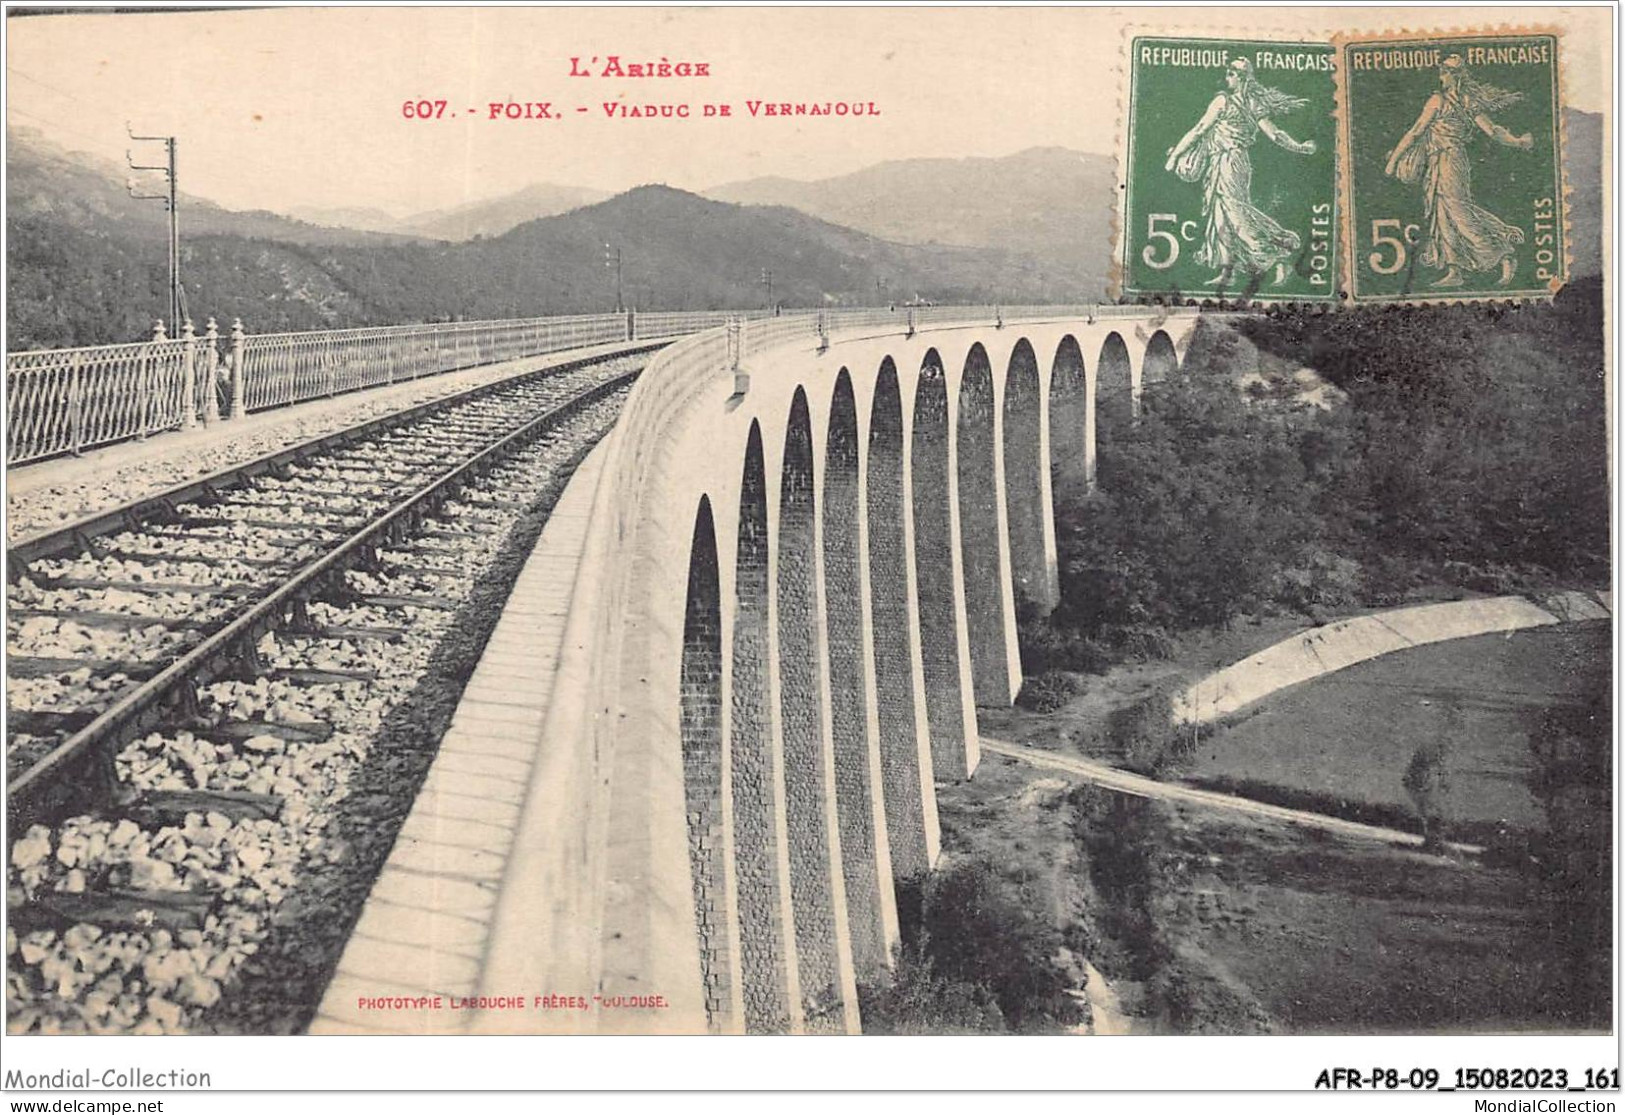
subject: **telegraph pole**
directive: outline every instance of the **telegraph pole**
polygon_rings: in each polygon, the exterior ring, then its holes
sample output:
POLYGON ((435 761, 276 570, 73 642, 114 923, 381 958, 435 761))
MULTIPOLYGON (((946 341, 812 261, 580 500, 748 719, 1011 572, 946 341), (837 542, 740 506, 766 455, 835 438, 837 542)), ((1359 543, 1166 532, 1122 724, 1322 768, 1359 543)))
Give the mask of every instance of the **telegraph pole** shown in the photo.
POLYGON ((159 166, 135 164, 132 155, 127 151, 127 162, 132 170, 157 171, 165 174, 168 188, 167 194, 153 195, 137 193, 133 179, 126 184, 131 196, 138 199, 164 201, 169 215, 169 270, 170 334, 179 337, 182 327, 180 264, 178 225, 178 188, 176 154, 177 142, 175 136, 139 136, 130 131, 127 123, 127 132, 132 140, 162 142, 166 145, 167 165, 159 166))
POLYGON ((625 311, 622 281, 622 250, 618 247, 613 247, 606 241, 604 247, 606 268, 613 267, 615 272, 616 280, 616 312, 621 313, 625 311))
POLYGON ((773 276, 771 269, 763 268, 761 274, 762 276, 761 281, 765 288, 766 294, 766 303, 769 310, 773 310, 772 282, 773 276))

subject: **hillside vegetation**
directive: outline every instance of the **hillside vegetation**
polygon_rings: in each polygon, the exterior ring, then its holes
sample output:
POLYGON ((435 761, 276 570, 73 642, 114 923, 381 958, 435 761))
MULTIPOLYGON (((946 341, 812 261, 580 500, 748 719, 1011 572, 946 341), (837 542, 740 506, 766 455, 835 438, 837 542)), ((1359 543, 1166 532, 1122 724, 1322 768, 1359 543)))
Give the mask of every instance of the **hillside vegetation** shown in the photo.
MULTIPOLYGON (((539 186, 503 199, 394 226, 423 236, 470 236, 457 243, 318 225, 262 212, 233 212, 189 196, 181 204, 182 277, 188 312, 198 327, 211 315, 225 327, 239 317, 250 332, 607 312, 616 305, 616 273, 604 265, 606 243, 622 251, 621 298, 636 308, 682 310, 761 307, 769 301, 762 274, 772 272, 772 302, 789 307, 864 305, 919 296, 938 303, 1088 301, 1104 296, 1106 239, 1083 251, 1071 239, 1036 253, 1015 239, 956 246, 948 239, 908 245, 782 206, 729 204, 653 184, 532 221, 524 215, 593 196, 539 186)), ((161 205, 128 197, 119 168, 90 156, 67 152, 22 129, 11 129, 8 160, 7 345, 12 350, 144 340, 168 307, 167 220, 161 205)), ((375 226, 380 215, 356 212, 342 215, 375 226)), ((981 206, 1000 210, 1016 203, 1008 197, 981 206)))
POLYGON ((1024 665, 1031 675, 1053 667, 1094 670, 1127 657, 1157 655, 1182 630, 1226 625, 1239 615, 1286 611, 1317 617, 1353 607, 1397 605, 1425 588, 1500 593, 1564 584, 1601 584, 1608 576, 1608 514, 1601 283, 1572 284, 1552 305, 1389 308, 1328 314, 1278 313, 1242 324, 1243 335, 1203 324, 1186 361, 1186 376, 1147 392, 1138 422, 1103 415, 1097 493, 1060 482, 1056 495, 1062 604, 1046 623, 1024 614, 1024 665), (1258 380, 1262 352, 1264 366, 1310 366, 1346 393, 1346 401, 1327 409, 1298 404, 1292 380, 1258 380), (1253 383, 1244 393, 1236 381, 1251 372, 1253 383))

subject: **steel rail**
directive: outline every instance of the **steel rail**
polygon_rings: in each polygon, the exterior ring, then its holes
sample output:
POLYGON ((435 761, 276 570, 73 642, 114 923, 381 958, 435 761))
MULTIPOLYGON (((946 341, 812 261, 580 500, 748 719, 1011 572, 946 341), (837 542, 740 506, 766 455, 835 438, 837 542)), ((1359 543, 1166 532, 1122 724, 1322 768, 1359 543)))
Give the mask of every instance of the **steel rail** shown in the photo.
POLYGON ((174 506, 244 485, 250 479, 274 472, 282 466, 409 423, 438 411, 535 379, 625 357, 644 354, 669 345, 671 340, 658 341, 561 363, 470 388, 279 449, 255 459, 206 475, 8 545, 6 566, 8 583, 16 581, 29 562, 75 550, 85 550, 89 539, 120 531, 137 529, 142 521, 167 514, 174 506))
POLYGON ((380 541, 420 520, 464 478, 477 473, 514 448, 591 403, 634 381, 642 369, 599 383, 525 423, 426 484, 359 529, 339 545, 297 571, 235 619, 118 700, 11 781, 7 795, 7 810, 13 814, 13 827, 26 821, 44 793, 85 763, 104 758, 105 767, 92 771, 92 792, 115 796, 111 748, 125 741, 117 738, 133 726, 143 731, 145 719, 178 693, 221 675, 233 659, 251 655, 253 641, 288 622, 287 611, 321 590, 351 563, 363 559, 380 541))

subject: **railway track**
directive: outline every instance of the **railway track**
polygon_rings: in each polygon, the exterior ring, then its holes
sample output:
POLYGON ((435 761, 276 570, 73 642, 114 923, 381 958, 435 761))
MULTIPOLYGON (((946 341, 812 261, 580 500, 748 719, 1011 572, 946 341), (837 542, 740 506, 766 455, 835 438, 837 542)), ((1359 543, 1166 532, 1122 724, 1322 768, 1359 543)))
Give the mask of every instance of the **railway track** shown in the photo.
MULTIPOLYGON (((609 426, 646 355, 593 360, 491 385, 289 449, 14 547, 8 587, 8 813, 11 837, 7 989, 11 1031, 186 1032, 206 1025, 307 871, 346 865, 346 842, 324 835, 381 727, 418 686, 514 524, 530 516, 609 426)), ((431 756, 439 736, 424 731, 409 746, 431 756)), ((409 803, 415 782, 397 788, 409 803)), ((377 807, 397 815, 400 801, 377 807)))

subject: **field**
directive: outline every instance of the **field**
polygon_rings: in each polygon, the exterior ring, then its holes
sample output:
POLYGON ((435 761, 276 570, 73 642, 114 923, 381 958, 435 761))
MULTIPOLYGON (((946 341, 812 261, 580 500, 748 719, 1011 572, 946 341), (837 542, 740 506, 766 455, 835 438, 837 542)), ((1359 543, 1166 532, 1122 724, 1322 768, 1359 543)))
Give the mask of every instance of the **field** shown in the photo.
POLYGON ((974 781, 941 794, 946 847, 1057 890, 1035 908, 1063 912, 1069 951, 1106 975, 1134 1030, 1183 1033, 1601 1030, 1610 1021, 1613 944, 1611 624, 1458 641, 1399 653, 1276 694, 1203 738, 1169 728, 1169 697, 1209 672, 1332 617, 1423 602, 1603 586, 1610 578, 1603 300, 1598 283, 1574 283, 1547 307, 1428 307, 1333 314, 1272 313, 1228 330, 1199 331, 1180 378, 1144 395, 1138 420, 1101 432, 1097 489, 1055 488, 1060 605, 1046 618, 1017 606, 1027 684, 1015 709, 978 710, 983 734, 1270 802, 1422 834, 1422 849, 1288 828, 1217 805, 1188 806, 1080 787, 1054 797, 1042 818, 981 799, 1014 774, 990 754, 974 781), (1309 367, 1340 392, 1330 407, 1304 398, 1295 369, 1309 367), (1063 814, 1072 834, 1064 867, 1047 844, 1063 814), (1442 854, 1453 842, 1479 845, 1481 854, 1442 854))
POLYGON ((1267 1016, 1270 1030, 1289 1033, 1432 1032, 1472 1033, 1585 1028, 1607 1017, 1590 1015, 1570 984, 1589 980, 1607 990, 1609 957, 1577 955, 1559 915, 1529 877, 1513 868, 1317 838, 1304 832, 1237 823, 1215 813, 1200 813, 1135 802, 1137 809, 1156 812, 1138 827, 1152 842, 1149 914, 1168 959, 1152 974, 1173 985, 1165 993, 1164 1020, 1183 1032, 1238 1032, 1267 1016))
POLYGON ((1404 780, 1419 746, 1442 745, 1440 788, 1435 805, 1444 827, 1470 831, 1485 825, 1542 830, 1546 818, 1528 783, 1533 766, 1531 736, 1544 710, 1582 705, 1606 690, 1610 673, 1610 630, 1604 622, 1456 640, 1388 655, 1289 689, 1261 703, 1255 713, 1203 740, 1180 772, 1188 781, 1276 801, 1345 814, 1357 812, 1414 829, 1417 814, 1404 780))
MULTIPOLYGON (((1053 776, 988 754, 974 780, 941 790, 944 848, 951 858, 993 864, 1067 940, 1066 967, 1075 971, 1086 962, 1103 974, 1126 1017, 1114 1024, 1139 1033, 1456 1033, 1599 1030, 1610 1016, 1611 926, 1609 695, 1610 625, 1581 625, 1456 641, 1394 654, 1285 691, 1202 743, 1174 775, 1286 804, 1419 831, 1422 823, 1406 777, 1421 744, 1434 744, 1440 757, 1429 800, 1445 835, 1483 841, 1488 851, 1472 858, 1434 855, 1088 788, 1061 790, 1053 776)), ((1056 713, 979 709, 984 734, 1110 761, 1118 759, 1108 728, 1112 713, 1287 635, 1290 620, 1187 635, 1168 660, 1128 665, 1083 680, 1080 694, 1056 713)))
MULTIPOLYGON (((980 863, 1020 898, 1029 917, 1050 927, 1059 943, 1051 962, 1089 1000, 1095 1032, 1166 1033, 1469 1033, 1597 1030, 1607 1027, 1611 962, 1606 936, 1587 937, 1586 914, 1564 901, 1560 883, 1523 864, 1484 858, 1461 859, 1404 850, 1065 784, 1048 773, 990 754, 973 780, 941 788, 945 869, 980 863)), ((1606 901, 1606 871, 1594 881, 1606 901)))

